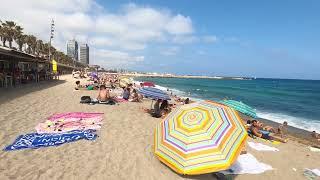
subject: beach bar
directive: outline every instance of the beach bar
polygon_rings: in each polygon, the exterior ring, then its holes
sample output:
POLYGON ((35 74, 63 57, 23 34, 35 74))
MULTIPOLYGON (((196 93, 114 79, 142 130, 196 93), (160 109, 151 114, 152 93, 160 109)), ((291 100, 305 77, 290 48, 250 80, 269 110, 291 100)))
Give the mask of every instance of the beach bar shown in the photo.
MULTIPOLYGON (((4 47, 0 47, 0 87, 10 87, 14 86, 18 84, 22 84, 30 82, 38 82, 42 80, 49 80, 53 78, 54 74, 52 70, 52 62, 47 60, 46 58, 33 55, 22 52, 12 49, 4 47)), ((86 66, 78 62, 76 62, 72 65, 68 65, 57 63, 58 69, 57 74, 67 74, 71 73, 73 69, 80 69, 86 66)))

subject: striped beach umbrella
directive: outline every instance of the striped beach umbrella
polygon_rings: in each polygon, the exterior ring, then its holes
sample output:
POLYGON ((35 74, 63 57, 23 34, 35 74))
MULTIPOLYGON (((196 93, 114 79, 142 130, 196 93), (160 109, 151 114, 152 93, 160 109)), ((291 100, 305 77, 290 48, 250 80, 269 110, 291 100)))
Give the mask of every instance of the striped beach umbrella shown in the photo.
POLYGON ((138 92, 144 96, 144 97, 154 99, 169 100, 171 99, 167 93, 159 89, 151 87, 143 87, 138 90, 138 92))
POLYGON ((203 101, 178 107, 173 111, 163 120, 158 124, 155 130, 155 142, 154 151, 159 160, 180 174, 187 174, 191 175, 215 172, 228 169, 232 165, 239 155, 247 137, 247 133, 237 112, 231 108, 221 104, 210 101, 203 101))
POLYGON ((256 110, 249 106, 245 104, 240 101, 230 100, 223 100, 219 102, 230 107, 248 116, 255 118, 257 118, 256 110))

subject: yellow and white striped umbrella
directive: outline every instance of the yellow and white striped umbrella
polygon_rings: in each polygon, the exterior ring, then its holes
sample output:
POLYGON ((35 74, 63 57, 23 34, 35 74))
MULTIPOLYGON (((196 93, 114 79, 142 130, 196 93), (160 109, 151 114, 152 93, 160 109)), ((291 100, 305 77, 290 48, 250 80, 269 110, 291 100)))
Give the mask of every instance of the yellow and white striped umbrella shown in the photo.
POLYGON ((204 101, 186 105, 179 107, 172 112, 163 120, 159 123, 155 130, 155 148, 154 150, 157 157, 164 163, 178 173, 183 174, 203 174, 228 169, 233 163, 239 155, 247 137, 247 133, 241 119, 235 110, 225 105, 210 101, 204 101))

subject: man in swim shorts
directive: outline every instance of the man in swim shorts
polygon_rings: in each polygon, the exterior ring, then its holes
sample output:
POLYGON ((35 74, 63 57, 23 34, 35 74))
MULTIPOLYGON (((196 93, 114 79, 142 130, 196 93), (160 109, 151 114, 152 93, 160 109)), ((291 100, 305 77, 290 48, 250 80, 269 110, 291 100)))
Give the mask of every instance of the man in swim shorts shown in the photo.
POLYGON ((253 120, 252 123, 251 127, 250 128, 251 133, 256 136, 264 139, 270 140, 274 140, 279 141, 285 143, 287 142, 287 139, 282 139, 284 138, 279 137, 272 133, 268 131, 262 130, 260 130, 260 126, 257 120, 253 120))

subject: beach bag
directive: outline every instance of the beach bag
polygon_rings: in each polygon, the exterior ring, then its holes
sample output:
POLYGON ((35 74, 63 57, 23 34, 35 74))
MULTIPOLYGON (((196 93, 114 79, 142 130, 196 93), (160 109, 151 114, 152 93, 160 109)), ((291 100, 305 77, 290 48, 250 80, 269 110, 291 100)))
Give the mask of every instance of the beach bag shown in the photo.
POLYGON ((91 100, 90 96, 82 96, 80 102, 81 103, 90 103, 91 101, 91 100))

